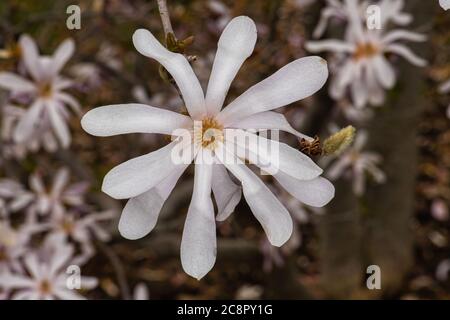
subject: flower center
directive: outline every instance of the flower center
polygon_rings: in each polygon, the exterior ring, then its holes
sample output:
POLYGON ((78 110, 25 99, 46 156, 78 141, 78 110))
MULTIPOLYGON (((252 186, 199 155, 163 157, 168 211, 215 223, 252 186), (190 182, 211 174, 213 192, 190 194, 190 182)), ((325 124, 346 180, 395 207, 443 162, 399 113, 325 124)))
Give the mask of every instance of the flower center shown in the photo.
POLYGON ((354 60, 358 60, 366 58, 370 58, 379 53, 379 48, 375 45, 369 42, 370 43, 362 43, 358 44, 354 53, 353 54, 353 58, 354 60))
POLYGON ((8 257, 7 253, 6 248, 4 248, 0 247, 0 262, 3 262, 8 261, 8 257))
POLYGON ((43 294, 50 294, 52 290, 52 288, 51 284, 48 280, 44 279, 46 280, 42 280, 39 285, 39 291, 43 294))
POLYGON ((72 221, 67 220, 63 220, 61 224, 61 227, 63 231, 67 234, 71 235, 74 229, 74 223, 73 225, 72 221))
POLYGON ((41 85, 39 89, 39 94, 41 97, 48 98, 52 93, 52 87, 50 83, 46 83, 42 85, 41 85))
POLYGON ((213 118, 204 118, 202 121, 194 124, 194 132, 195 142, 199 144, 204 148, 208 148, 212 150, 216 148, 218 141, 223 141, 223 126, 219 123, 213 118))

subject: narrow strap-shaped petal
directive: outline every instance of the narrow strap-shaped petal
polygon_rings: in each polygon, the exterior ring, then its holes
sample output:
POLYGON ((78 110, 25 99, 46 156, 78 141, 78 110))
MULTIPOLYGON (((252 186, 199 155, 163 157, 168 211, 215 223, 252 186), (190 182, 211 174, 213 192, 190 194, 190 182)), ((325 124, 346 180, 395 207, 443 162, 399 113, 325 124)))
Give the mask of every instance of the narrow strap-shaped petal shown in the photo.
POLYGON ((283 114, 277 112, 271 111, 267 111, 259 113, 253 115, 229 125, 229 128, 234 128, 248 130, 279 130, 287 132, 293 134, 299 138, 303 138, 307 140, 313 140, 312 138, 299 132, 292 127, 288 122, 286 118, 283 114))
POLYGON ((257 38, 257 32, 255 24, 249 17, 241 16, 233 19, 224 30, 219 40, 216 55, 206 93, 206 104, 209 115, 213 116, 219 112, 222 106, 231 84, 242 64, 252 54, 257 38))
POLYGON ((393 68, 384 56, 385 55, 377 55, 377 56, 373 58, 374 70, 373 68, 375 75, 376 75, 379 82, 385 89, 390 89, 394 86, 396 81, 396 77, 395 72, 393 68))
POLYGON ((53 129, 60 142, 62 147, 65 148, 69 147, 71 141, 71 137, 69 129, 67 124, 59 109, 62 106, 52 101, 47 101, 47 108, 50 121, 53 129))
POLYGON ((427 61, 421 58, 412 52, 410 49, 403 45, 395 44, 391 44, 385 47, 385 52, 388 52, 396 54, 402 57, 408 61, 412 64, 416 66, 423 67, 427 65, 427 61))
POLYGON ((23 93, 32 92, 36 90, 36 88, 34 84, 28 80, 23 78, 22 77, 12 73, 8 72, 0 72, 0 88, 2 88, 13 91, 14 92, 23 93))
POLYGON ((227 149, 236 148, 238 156, 243 157, 267 172, 272 174, 281 171, 297 179, 304 180, 310 180, 320 175, 324 171, 319 167, 308 157, 299 151, 286 144, 259 136, 252 133, 237 129, 225 129, 225 141, 227 149))
POLYGON ((292 177, 281 172, 280 172, 273 176, 286 191, 287 191, 294 197, 303 203, 310 206, 317 207, 323 207, 334 197, 335 191, 334 187, 327 179, 320 177, 310 180, 299 180, 292 177))
POLYGON ((344 41, 332 39, 328 40, 314 41, 309 41, 305 44, 305 48, 309 51, 313 53, 328 51, 340 53, 350 53, 354 51, 356 47, 352 44, 344 41))
POLYGON ((23 143, 32 136, 35 130, 44 107, 42 100, 38 99, 31 106, 27 111, 20 119, 14 131, 13 136, 15 142, 19 143, 23 143))
POLYGON ((421 42, 426 41, 427 37, 425 35, 418 33, 400 29, 396 29, 389 32, 382 38, 382 43, 385 44, 389 44, 396 41, 401 40, 405 40, 417 42, 421 42))
POLYGON ((177 84, 182 95, 187 109, 192 118, 197 119, 200 119, 207 114, 206 110, 203 91, 198 80, 186 58, 180 54, 171 52, 161 45, 158 40, 154 37, 150 31, 143 29, 138 29, 133 35, 133 43, 138 52, 146 56, 157 60, 172 76, 177 84))
POLYGON ((174 188, 178 180, 187 167, 187 165, 175 169, 169 176, 164 179, 157 185, 148 191, 140 195, 129 200, 123 210, 120 219, 118 227, 120 233, 124 238, 132 240, 140 239, 152 231, 156 224, 161 210, 165 202, 174 188))
POLYGON ((230 157, 234 157, 234 155, 225 149, 224 145, 220 143, 216 155, 218 158, 236 178, 240 180, 242 184, 244 196, 252 212, 262 226, 271 244, 279 247, 283 245, 291 236, 293 228, 293 223, 288 211, 286 209, 263 182, 241 161, 237 157, 230 161, 230 157))
POLYGON ((40 80, 43 76, 42 72, 43 72, 41 64, 39 60, 39 51, 35 42, 30 36, 26 35, 22 35, 19 40, 19 43, 21 51, 22 59, 29 74, 36 80, 40 80))
POLYGON ((328 70, 326 61, 319 57, 312 56, 299 59, 285 66, 269 77, 250 88, 218 114, 217 119, 225 126, 256 113, 267 111, 281 107, 310 96, 319 90, 325 83, 328 76, 328 70))
MULTIPOLYGON (((119 199, 123 199, 132 198, 138 196, 154 187, 178 168, 185 164, 174 161, 174 151, 185 142, 176 140, 164 147, 150 153, 127 161, 113 168, 104 178, 102 187, 102 191, 114 198, 119 199)), ((192 160, 195 155, 190 149, 190 144, 182 148, 188 152, 188 159, 192 160)))
POLYGON ((225 167, 221 164, 216 164, 213 166, 212 183, 212 189, 216 203, 218 208, 218 212, 216 218, 217 221, 223 221, 227 219, 231 214, 234 210, 236 206, 239 202, 241 198, 241 187, 235 184, 231 179, 225 167))
POLYGON ((209 272, 215 264, 216 256, 216 228, 214 216, 214 210, 211 195, 212 163, 205 159, 212 159, 211 152, 207 149, 203 149, 199 156, 202 155, 202 161, 199 161, 197 156, 195 167, 194 188, 191 202, 188 211, 184 227, 181 245, 181 258, 182 266, 186 273, 199 280, 209 272))
POLYGON ((192 124, 192 120, 188 117, 171 111, 140 104, 119 104, 99 107, 92 110, 83 116, 81 123, 83 129, 90 134, 97 136, 111 136, 120 134, 135 133, 157 133, 170 135, 177 129, 186 128, 192 124))
POLYGON ((52 65, 52 69, 51 71, 53 76, 57 75, 73 54, 75 50, 75 43, 73 39, 69 38, 62 42, 58 47, 53 55, 52 60, 53 58, 52 65))

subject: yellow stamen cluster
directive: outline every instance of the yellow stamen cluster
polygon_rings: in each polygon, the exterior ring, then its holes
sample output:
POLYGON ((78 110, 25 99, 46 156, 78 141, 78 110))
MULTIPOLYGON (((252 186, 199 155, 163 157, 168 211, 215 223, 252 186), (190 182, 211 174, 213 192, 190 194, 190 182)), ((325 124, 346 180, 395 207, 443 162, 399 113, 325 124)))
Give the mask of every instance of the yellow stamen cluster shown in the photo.
POLYGON ((39 90, 39 94, 40 96, 45 98, 51 96, 52 92, 52 85, 49 83, 47 83, 40 86, 39 90))
POLYGON ((194 125, 194 135, 195 143, 200 145, 204 148, 208 148, 214 150, 217 146, 217 141, 223 141, 223 126, 217 122, 214 118, 204 118, 202 121, 194 125))
POLYGON ((362 43, 358 44, 354 53, 353 54, 353 58, 354 60, 358 60, 366 58, 370 58, 379 53, 379 48, 375 45, 369 42, 367 43, 362 43))
POLYGON ((52 289, 50 282, 48 280, 44 280, 40 282, 39 287, 39 291, 43 294, 50 294, 52 289))

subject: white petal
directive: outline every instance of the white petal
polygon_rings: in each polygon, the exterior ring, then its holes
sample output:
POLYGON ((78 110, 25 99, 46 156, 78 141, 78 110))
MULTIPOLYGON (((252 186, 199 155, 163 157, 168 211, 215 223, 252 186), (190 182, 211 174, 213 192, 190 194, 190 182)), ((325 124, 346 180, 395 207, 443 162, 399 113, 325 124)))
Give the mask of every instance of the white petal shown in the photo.
POLYGON ((206 97, 206 104, 209 115, 215 115, 220 111, 231 84, 241 66, 248 57, 252 54, 257 38, 257 32, 255 23, 250 18, 243 16, 234 18, 227 26, 220 37, 218 47, 207 90, 206 97))
MULTIPOLYGON (((186 273, 199 280, 209 272, 215 264, 216 256, 216 229, 213 204, 211 198, 211 190, 212 164, 204 163, 196 163, 195 168, 194 189, 191 202, 188 211, 184 227, 181 245, 181 260, 183 268, 186 273)), ((203 157, 211 157, 207 149, 203 149, 203 157)))
POLYGON ((323 40, 321 41, 308 41, 305 46, 305 48, 309 51, 313 53, 316 53, 326 51, 330 51, 340 53, 349 53, 353 52, 355 48, 353 44, 339 40, 323 40))
POLYGON ((425 35, 418 33, 400 29, 398 30, 393 30, 389 32, 383 37, 382 42, 382 43, 387 44, 400 40, 407 40, 411 41, 420 42, 426 41, 427 37, 425 35))
POLYGON ((162 207, 175 186, 177 181, 185 170, 187 166, 183 166, 178 168, 156 186, 140 195, 129 200, 123 210, 118 226, 120 234, 126 239, 135 240, 143 237, 152 231, 156 224, 162 207))
POLYGON ((310 96, 320 89, 324 84, 328 76, 328 70, 326 61, 319 57, 312 56, 299 59, 285 66, 269 77, 250 88, 244 93, 236 99, 217 116, 218 121, 227 127, 227 125, 256 113, 267 111, 281 107, 310 96))
POLYGON ((170 135, 177 129, 182 128, 186 128, 191 125, 192 121, 189 117, 170 111, 141 104, 119 104, 99 107, 92 110, 85 114, 81 121, 82 128, 87 132, 95 136, 108 136, 131 133, 157 133, 170 135))
POLYGON ((49 118, 53 129, 60 142, 62 147, 65 148, 69 147, 71 140, 71 136, 66 122, 61 113, 59 109, 61 106, 55 103, 51 102, 47 102, 48 106, 47 111, 48 109, 49 118))
POLYGON ((260 179, 248 168, 242 162, 237 159, 233 162, 223 159, 225 153, 223 145, 219 145, 219 149, 216 154, 220 161, 232 172, 234 176, 242 182, 244 196, 251 210, 264 229, 267 236, 272 245, 277 246, 282 246, 291 236, 293 228, 293 222, 287 210, 260 179))
POLYGON ((189 63, 183 55, 171 52, 161 45, 157 39, 147 30, 143 29, 138 29, 133 35, 133 43, 138 52, 146 56, 157 60, 172 76, 177 84, 182 95, 187 109, 192 118, 196 119, 200 119, 206 114, 206 110, 203 91, 198 80, 189 63))
POLYGON ((65 41, 60 44, 53 55, 52 68, 52 73, 53 75, 57 75, 70 58, 73 54, 75 50, 75 43, 73 39, 66 39, 65 41))
POLYGON ((13 137, 16 143, 20 143, 24 142, 32 136, 40 120, 40 117, 44 106, 42 101, 38 99, 33 103, 29 109, 20 119, 14 131, 13 137))
MULTIPOLYGON (((166 146, 150 153, 127 161, 117 166, 107 173, 103 181, 102 191, 114 198, 121 199, 133 198, 151 189, 172 173, 178 167, 182 165, 175 162, 172 158, 172 153, 177 144, 183 142, 174 141, 166 146)), ((196 155, 192 154, 190 160, 196 155)))
POLYGON ((281 171, 297 179, 304 180, 309 180, 318 176, 322 173, 322 169, 315 164, 311 159, 299 151, 286 144, 259 136, 252 133, 237 129, 225 129, 225 136, 227 149, 231 150, 231 148, 236 147, 239 153, 237 156, 244 157, 267 172, 274 173, 281 171))
POLYGON ((378 80, 384 88, 389 89, 391 89, 395 84, 396 79, 395 72, 393 68, 383 55, 379 55, 374 58, 373 59, 375 75, 377 76, 378 80))
POLYGON ((240 201, 241 197, 241 187, 235 184, 231 179, 225 167, 221 164, 216 164, 213 166, 212 183, 212 189, 218 209, 218 212, 216 218, 217 221, 223 221, 227 219, 231 214, 234 210, 236 206, 240 201))
POLYGON ((41 68, 41 64, 39 60, 39 52, 35 42, 30 36, 26 35, 22 35, 19 40, 19 43, 21 51, 23 61, 30 75, 36 80, 41 79, 43 75, 43 71, 41 68))
POLYGON ((0 87, 11 91, 20 93, 25 92, 31 92, 35 90, 36 89, 34 84, 28 80, 25 79, 20 76, 17 75, 9 72, 0 72, 0 87))
POLYGON ((49 265, 48 275, 53 276, 59 271, 68 263, 69 259, 73 256, 74 252, 74 248, 71 246, 64 246, 55 251, 55 252, 49 265))
POLYGON ((292 134, 300 138, 304 138, 308 140, 312 140, 312 138, 301 133, 295 130, 288 122, 286 118, 283 114, 277 112, 271 111, 267 111, 259 113, 253 115, 229 125, 229 128, 234 128, 248 130, 279 130, 287 132, 292 134))
POLYGON ((55 198, 62 194, 63 190, 66 186, 69 181, 70 176, 69 171, 67 168, 63 168, 59 170, 58 171, 53 181, 51 193, 55 198))
POLYGON ((428 64, 427 61, 421 58, 415 54, 408 48, 403 45, 393 44, 391 44, 387 46, 386 45, 385 52, 388 52, 396 54, 402 57, 408 61, 412 64, 417 66, 422 67, 426 66, 428 64))
POLYGON ((291 177, 281 172, 280 172, 274 176, 283 188, 287 191, 294 197, 303 203, 310 206, 317 207, 322 207, 326 205, 334 197, 335 191, 334 187, 327 179, 320 177, 310 180, 299 180, 291 177))

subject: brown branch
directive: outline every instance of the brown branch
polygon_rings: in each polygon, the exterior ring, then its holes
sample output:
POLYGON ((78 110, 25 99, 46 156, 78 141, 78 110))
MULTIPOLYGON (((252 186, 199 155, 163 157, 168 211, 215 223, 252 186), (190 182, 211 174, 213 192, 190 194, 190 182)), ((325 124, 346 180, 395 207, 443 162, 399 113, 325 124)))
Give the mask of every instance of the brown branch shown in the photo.
POLYGON ((165 39, 167 39, 168 34, 170 33, 174 34, 173 29, 171 23, 166 0, 157 0, 158 6, 159 11, 165 35, 165 39))

